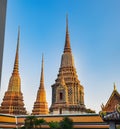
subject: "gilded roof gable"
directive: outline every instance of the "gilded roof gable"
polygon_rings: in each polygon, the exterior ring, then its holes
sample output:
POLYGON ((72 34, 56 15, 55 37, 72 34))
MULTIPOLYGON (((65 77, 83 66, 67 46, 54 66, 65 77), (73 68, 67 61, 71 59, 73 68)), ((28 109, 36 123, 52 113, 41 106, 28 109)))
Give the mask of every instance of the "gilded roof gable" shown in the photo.
POLYGON ((112 93, 105 106, 103 105, 102 104, 102 109, 103 111, 112 112, 115 110, 115 106, 118 104, 120 104, 120 95, 117 90, 115 84, 114 85, 114 89, 112 93))

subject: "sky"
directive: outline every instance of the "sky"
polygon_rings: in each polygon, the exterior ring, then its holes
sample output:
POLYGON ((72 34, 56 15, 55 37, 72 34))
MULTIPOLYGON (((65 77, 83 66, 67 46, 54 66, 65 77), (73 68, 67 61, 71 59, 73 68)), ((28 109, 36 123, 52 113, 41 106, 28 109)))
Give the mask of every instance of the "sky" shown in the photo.
POLYGON ((12 73, 14 62, 17 42, 18 26, 20 26, 20 38, 19 69, 21 80, 21 90, 23 94, 25 106, 27 110, 30 114, 32 109, 35 101, 40 82, 41 64, 42 57, 42 53, 44 53, 44 66, 45 84, 47 101, 50 108, 51 103, 51 91, 52 93, 51 85, 54 84, 60 67, 61 57, 64 48, 66 27, 66 14, 68 14, 69 27, 70 39, 71 45, 78 77, 81 83, 84 87, 84 96, 86 108, 90 108, 98 113, 101 109, 101 105, 106 103, 110 96, 113 90, 113 83, 115 82, 118 92, 120 92, 120 0, 8 0, 7 7, 5 39, 3 62, 2 78, 0 96, 0 104, 4 96, 5 91, 7 91, 9 80, 12 73))

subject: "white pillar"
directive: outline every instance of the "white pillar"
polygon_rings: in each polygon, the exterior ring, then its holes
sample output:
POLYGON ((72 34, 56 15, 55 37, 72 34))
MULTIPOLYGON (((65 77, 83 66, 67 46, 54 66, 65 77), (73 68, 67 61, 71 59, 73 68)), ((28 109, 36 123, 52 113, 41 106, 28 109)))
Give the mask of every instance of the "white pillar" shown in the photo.
POLYGON ((18 129, 18 125, 17 116, 15 116, 16 125, 16 129, 18 129))
POLYGON ((116 129, 116 126, 115 122, 110 122, 109 125, 109 129, 116 129))

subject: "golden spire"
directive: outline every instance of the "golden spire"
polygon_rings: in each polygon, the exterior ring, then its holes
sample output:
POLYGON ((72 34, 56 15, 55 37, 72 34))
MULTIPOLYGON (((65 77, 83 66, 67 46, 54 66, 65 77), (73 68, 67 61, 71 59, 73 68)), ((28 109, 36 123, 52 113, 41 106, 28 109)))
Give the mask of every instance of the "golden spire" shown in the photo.
POLYGON ((41 74, 40 85, 40 89, 44 89, 44 57, 42 53, 42 61, 41 70, 41 74))
POLYGON ((18 35, 17 44, 16 53, 14 65, 13 72, 12 74, 19 74, 19 47, 20 33, 20 26, 18 29, 18 35))
POLYGON ((24 106, 23 99, 23 95, 21 91, 21 80, 19 74, 19 44, 20 32, 20 28, 18 28, 18 32, 17 45, 15 59, 13 71, 9 81, 8 88, 8 89, 5 93, 3 101, 1 105, 2 105, 0 111, 0 113, 6 114, 10 114, 9 113, 11 114, 18 115, 24 115, 26 114, 26 110, 24 106))
POLYGON ((117 90, 115 82, 114 83, 114 91, 117 90))
POLYGON ((69 37, 68 24, 68 15, 66 15, 66 36, 65 40, 64 53, 66 52, 70 52, 71 53, 70 38, 69 37))
POLYGON ((70 41, 68 29, 68 15, 66 15, 66 34, 65 43, 64 50, 61 61, 61 67, 74 67, 74 58, 73 58, 70 44, 70 41))
POLYGON ((48 113, 48 105, 46 99, 46 94, 44 86, 44 62, 43 58, 44 59, 42 54, 42 61, 41 72, 40 85, 39 89, 37 93, 37 97, 35 103, 34 101, 34 106, 32 111, 32 115, 49 114, 48 113))

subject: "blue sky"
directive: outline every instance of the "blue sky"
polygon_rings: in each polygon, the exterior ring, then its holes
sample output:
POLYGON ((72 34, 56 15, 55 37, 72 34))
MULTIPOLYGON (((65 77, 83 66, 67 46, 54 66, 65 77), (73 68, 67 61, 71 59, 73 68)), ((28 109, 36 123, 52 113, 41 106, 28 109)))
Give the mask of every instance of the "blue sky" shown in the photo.
POLYGON ((59 69, 64 46, 65 38, 66 18, 66 14, 68 14, 69 20, 69 29, 71 45, 76 67, 77 72, 79 79, 81 83, 84 87, 85 97, 85 104, 87 108, 91 108, 97 112, 101 110, 100 106, 102 103, 106 103, 113 90, 113 83, 116 82, 117 90, 120 91, 120 14, 119 16, 120 8, 120 0, 54 0, 8 0, 7 8, 6 27, 5 39, 4 54, 3 62, 2 81, 1 87, 0 102, 2 101, 5 91, 7 90, 9 79, 11 75, 13 68, 17 39, 18 30, 18 26, 20 26, 20 64, 21 88, 24 98, 25 106, 29 112, 31 112, 34 102, 35 101, 40 80, 41 64, 42 53, 44 53, 44 60, 45 84, 47 99, 49 106, 51 105, 51 86, 55 81, 59 69))

